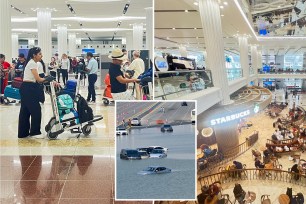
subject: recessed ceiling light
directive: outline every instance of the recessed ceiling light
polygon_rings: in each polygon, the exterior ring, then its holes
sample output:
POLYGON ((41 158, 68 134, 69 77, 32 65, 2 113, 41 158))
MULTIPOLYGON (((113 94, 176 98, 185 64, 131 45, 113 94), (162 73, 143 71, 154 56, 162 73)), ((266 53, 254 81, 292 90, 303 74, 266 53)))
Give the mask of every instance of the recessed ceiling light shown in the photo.
POLYGON ((221 5, 220 8, 223 9, 225 7, 221 5))
POLYGON ((171 28, 174 30, 175 30, 175 28, 171 28))
POLYGON ((198 6, 198 2, 194 2, 194 5, 198 6))
POLYGON ((196 30, 198 28, 193 28, 196 30))
POLYGON ((221 17, 224 17, 223 13, 222 15, 221 13, 221 17))
POLYGON ((188 10, 185 10, 185 12, 188 12, 188 10))
POLYGON ((228 5, 228 3, 226 2, 224 2, 224 5, 228 5))

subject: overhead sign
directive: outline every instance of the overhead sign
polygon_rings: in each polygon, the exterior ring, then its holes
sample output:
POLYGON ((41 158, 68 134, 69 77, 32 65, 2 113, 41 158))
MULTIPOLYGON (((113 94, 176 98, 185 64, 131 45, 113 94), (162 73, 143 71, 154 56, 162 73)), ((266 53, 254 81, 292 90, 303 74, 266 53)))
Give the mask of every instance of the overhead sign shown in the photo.
POLYGON ((245 117, 249 115, 250 115, 250 110, 245 110, 247 111, 244 111, 237 113, 222 117, 214 119, 211 120, 210 123, 212 126, 221 124, 235 120, 245 117))

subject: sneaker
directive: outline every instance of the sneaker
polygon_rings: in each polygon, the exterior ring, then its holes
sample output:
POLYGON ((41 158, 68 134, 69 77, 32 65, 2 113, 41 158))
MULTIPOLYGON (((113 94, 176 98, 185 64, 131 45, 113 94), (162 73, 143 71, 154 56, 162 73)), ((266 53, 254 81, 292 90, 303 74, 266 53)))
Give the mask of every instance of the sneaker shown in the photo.
POLYGON ((92 104, 95 104, 97 102, 94 101, 92 101, 88 103, 92 104))
POLYGON ((30 138, 37 139, 45 139, 46 138, 45 135, 41 134, 39 135, 30 136, 30 138))

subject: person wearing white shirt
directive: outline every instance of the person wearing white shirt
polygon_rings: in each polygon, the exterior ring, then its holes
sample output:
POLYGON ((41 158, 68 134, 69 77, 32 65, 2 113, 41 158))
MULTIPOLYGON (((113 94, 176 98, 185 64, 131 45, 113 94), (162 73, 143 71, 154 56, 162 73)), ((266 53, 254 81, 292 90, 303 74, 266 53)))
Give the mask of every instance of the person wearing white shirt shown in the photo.
POLYGON ((61 69, 63 81, 64 85, 65 85, 68 79, 68 71, 70 68, 70 60, 68 58, 67 54, 63 54, 62 56, 61 63, 61 69))
MULTIPOLYGON (((144 62, 140 57, 140 51, 134 51, 133 53, 133 57, 134 59, 130 65, 129 64, 128 70, 132 70, 134 71, 134 75, 133 78, 136 79, 138 78, 140 74, 142 74, 145 70, 145 66, 144 62)), ((136 94, 136 98, 137 100, 141 100, 140 89, 140 88, 139 84, 135 84, 136 94)))
MULTIPOLYGON (((40 131, 41 125, 41 116, 40 95, 40 88, 38 83, 42 83, 46 81, 45 79, 40 77, 39 75, 37 62, 41 62, 42 56, 41 49, 38 47, 30 48, 27 59, 27 64, 24 70, 24 75, 23 82, 20 88, 21 104, 19 115, 18 130, 18 138, 24 138, 29 136, 33 138, 43 138, 40 131)), ((57 87, 58 85, 56 82, 55 84, 57 87)))

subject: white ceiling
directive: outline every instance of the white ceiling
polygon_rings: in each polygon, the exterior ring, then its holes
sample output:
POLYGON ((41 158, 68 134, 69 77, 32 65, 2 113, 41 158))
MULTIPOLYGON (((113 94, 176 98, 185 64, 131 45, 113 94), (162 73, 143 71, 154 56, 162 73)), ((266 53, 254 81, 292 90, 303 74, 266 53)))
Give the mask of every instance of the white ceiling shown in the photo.
MULTIPOLYGON (((33 9, 40 8, 49 8, 57 10, 52 12, 52 29, 56 29, 56 25, 60 24, 64 24, 68 25, 68 33, 73 32, 78 33, 76 37, 86 38, 85 31, 87 32, 91 38, 108 38, 112 37, 119 21, 117 18, 122 18, 131 17, 133 19, 120 19, 122 22, 120 28, 123 31, 118 31, 116 36, 120 39, 128 33, 132 33, 132 23, 143 23, 145 29, 146 19, 146 12, 145 8, 152 7, 152 0, 75 0, 54 0, 50 1, 42 0, 11 0, 11 4, 26 14, 22 14, 14 9, 12 9, 12 29, 13 33, 19 33, 21 38, 28 38, 38 34, 33 30, 37 30, 36 13, 33 9), (130 2, 130 5, 126 13, 123 17, 123 10, 126 3, 130 2), (81 28, 78 20, 72 19, 81 17, 86 18, 81 21, 83 25, 81 28), (75 15, 70 11, 66 4, 70 4, 76 13, 75 15), (92 31, 87 29, 100 29, 100 31, 92 31), (15 22, 17 21, 31 21, 29 22, 15 22), (110 31, 104 31, 101 29, 107 29, 110 31), (96 22, 87 22, 93 20, 96 22)), ((56 31, 52 32, 52 36, 56 38, 56 31)))
MULTIPOLYGON (((155 48, 171 47, 174 48, 182 45, 187 47, 188 50, 192 50, 196 49, 200 50, 204 50, 205 47, 200 15, 195 5, 193 4, 195 0, 155 0, 155 48), (185 10, 194 10, 190 12, 185 12, 185 10), (174 30, 171 28, 177 28, 174 30)), ((232 36, 239 34, 246 34, 252 36, 252 37, 248 39, 249 44, 257 44, 259 49, 265 53, 290 54, 296 54, 306 52, 306 40, 297 38, 288 38, 284 39, 280 38, 271 39, 266 39, 258 38, 258 41, 254 36, 253 32, 243 17, 239 9, 233 0, 220 0, 220 5, 223 5, 224 9, 220 9, 222 15, 221 20, 225 46, 225 49, 239 54, 238 39, 232 36), (224 5, 224 1, 228 3, 228 5, 224 5)))

